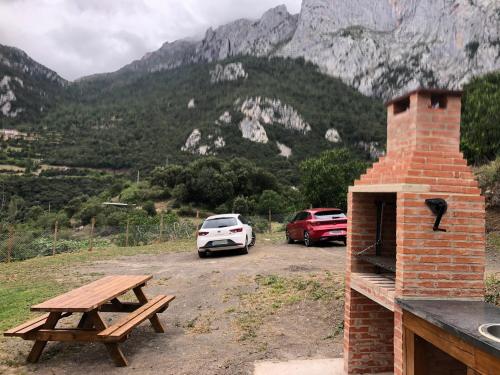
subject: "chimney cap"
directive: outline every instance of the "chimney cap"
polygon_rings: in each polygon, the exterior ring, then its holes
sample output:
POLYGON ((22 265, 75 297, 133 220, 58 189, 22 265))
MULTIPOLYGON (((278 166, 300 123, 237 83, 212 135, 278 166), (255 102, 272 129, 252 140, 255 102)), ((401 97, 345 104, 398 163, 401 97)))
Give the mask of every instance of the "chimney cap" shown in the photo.
POLYGON ((385 103, 386 108, 396 102, 406 99, 415 94, 435 94, 451 96, 455 96, 462 97, 462 91, 456 90, 443 89, 435 88, 418 88, 400 96, 393 98, 385 103))

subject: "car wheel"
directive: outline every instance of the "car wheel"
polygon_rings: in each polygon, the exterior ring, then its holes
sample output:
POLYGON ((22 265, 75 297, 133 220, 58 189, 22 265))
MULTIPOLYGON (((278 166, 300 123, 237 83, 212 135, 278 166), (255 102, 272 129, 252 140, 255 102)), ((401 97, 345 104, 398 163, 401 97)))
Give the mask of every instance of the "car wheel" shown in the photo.
POLYGON ((206 251, 198 251, 198 254, 200 258, 206 258, 208 255, 206 251))
POLYGON ((306 232, 308 231, 304 232, 304 243, 306 247, 309 247, 313 246, 313 242, 310 238, 310 236, 308 232, 306 232))
POLYGON ((288 244, 293 244, 295 241, 291 238, 289 233, 287 229, 286 231, 286 240, 288 244))
POLYGON ((252 239, 249 245, 251 247, 253 247, 255 245, 256 241, 256 236, 255 232, 252 232, 252 239))
POLYGON ((247 237, 245 241, 245 245, 244 247, 240 249, 239 253, 243 255, 244 254, 248 254, 248 250, 249 246, 248 243, 248 239, 247 237))

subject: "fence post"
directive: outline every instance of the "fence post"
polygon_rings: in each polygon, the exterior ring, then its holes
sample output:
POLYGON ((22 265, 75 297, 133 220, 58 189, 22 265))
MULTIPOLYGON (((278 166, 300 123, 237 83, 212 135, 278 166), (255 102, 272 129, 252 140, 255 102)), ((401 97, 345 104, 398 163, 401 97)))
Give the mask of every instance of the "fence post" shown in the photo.
POLYGON ((90 252, 93 251, 93 244, 94 232, 95 222, 95 218, 94 216, 91 220, 91 228, 90 235, 89 250, 90 252))
POLYGON ((128 247, 129 245, 129 225, 130 221, 128 217, 127 220, 126 228, 125 241, 125 247, 128 247))
POLYGON ((8 264, 11 260, 12 253, 14 244, 14 238, 15 232, 14 225, 10 225, 9 228, 9 238, 7 248, 7 262, 8 264))
POLYGON ((164 226, 163 221, 164 217, 163 216, 163 212, 160 217, 160 219, 159 240, 161 243, 163 240, 163 224, 164 226))
POLYGON ((269 224, 269 233, 273 232, 272 231, 272 212, 270 208, 269 211, 269 215, 268 219, 269 223, 268 226, 269 224))
POLYGON ((58 222, 56 219, 54 226, 54 231, 53 244, 52 255, 55 255, 56 253, 57 240, 58 232, 58 222))

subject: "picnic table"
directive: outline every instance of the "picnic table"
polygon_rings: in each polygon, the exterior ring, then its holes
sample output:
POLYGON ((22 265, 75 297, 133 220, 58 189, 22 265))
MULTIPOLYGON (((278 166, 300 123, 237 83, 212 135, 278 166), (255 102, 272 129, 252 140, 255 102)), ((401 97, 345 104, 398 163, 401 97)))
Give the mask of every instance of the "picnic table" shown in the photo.
POLYGON ((165 330, 156 313, 164 312, 175 296, 159 295, 150 300, 145 295, 142 289, 153 275, 117 275, 105 277, 86 285, 31 307, 32 311, 47 312, 45 314, 18 326, 5 332, 4 336, 12 336, 35 341, 34 345, 26 360, 33 363, 38 361, 48 341, 73 342, 103 342, 111 357, 117 366, 128 366, 127 360, 118 345, 126 340, 130 332, 145 320, 149 320, 155 332, 164 334, 165 330), (62 319, 78 312, 81 316, 77 326, 73 328, 56 328, 58 322, 62 319), (124 317, 109 327, 101 317, 101 312, 128 313, 124 317), (132 289, 139 302, 122 302, 118 298, 132 289))

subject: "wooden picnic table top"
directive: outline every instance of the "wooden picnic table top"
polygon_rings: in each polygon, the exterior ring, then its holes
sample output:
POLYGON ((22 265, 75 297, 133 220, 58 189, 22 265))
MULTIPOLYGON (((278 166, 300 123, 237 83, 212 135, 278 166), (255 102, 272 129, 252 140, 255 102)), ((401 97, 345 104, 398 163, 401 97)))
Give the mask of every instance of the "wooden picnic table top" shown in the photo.
POLYGON ((102 278, 91 283, 63 294, 31 307, 31 311, 60 312, 88 312, 95 309, 117 297, 124 294, 128 291, 144 284, 152 278, 152 275, 115 275, 102 278))

